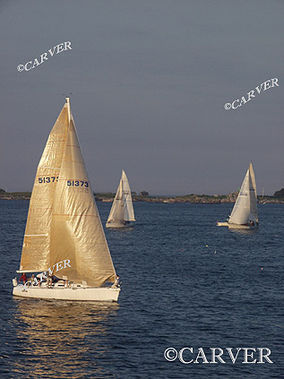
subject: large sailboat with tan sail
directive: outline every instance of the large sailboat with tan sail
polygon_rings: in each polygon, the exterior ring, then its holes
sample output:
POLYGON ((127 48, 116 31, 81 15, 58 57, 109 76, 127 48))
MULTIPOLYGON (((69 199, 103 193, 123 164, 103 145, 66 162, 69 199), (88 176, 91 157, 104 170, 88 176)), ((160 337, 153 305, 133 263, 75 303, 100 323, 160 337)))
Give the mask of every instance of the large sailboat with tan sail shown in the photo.
POLYGON ((251 162, 244 178, 236 201, 230 216, 229 217, 227 222, 217 222, 217 226, 226 226, 230 229, 255 229, 258 225, 257 198, 255 175, 252 163, 251 162))
POLYGON ((112 206, 110 212, 106 225, 107 228, 123 228, 133 226, 133 222, 136 221, 135 219, 131 192, 128 180, 124 170, 122 170, 122 174, 112 206))
POLYGON ((117 301, 120 290, 118 279, 112 260, 92 191, 78 141, 74 120, 70 110, 69 98, 68 97, 50 133, 44 150, 38 166, 32 192, 24 237, 20 267, 17 273, 21 274, 22 283, 18 282, 17 278, 13 279, 13 295, 30 298, 91 301, 117 301))

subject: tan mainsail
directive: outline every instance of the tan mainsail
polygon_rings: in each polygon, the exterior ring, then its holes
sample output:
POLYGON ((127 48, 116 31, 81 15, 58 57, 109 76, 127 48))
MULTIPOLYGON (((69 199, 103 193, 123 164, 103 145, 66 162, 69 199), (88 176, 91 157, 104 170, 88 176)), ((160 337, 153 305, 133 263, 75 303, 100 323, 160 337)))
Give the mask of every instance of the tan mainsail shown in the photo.
POLYGON ((89 286, 100 286, 107 281, 114 282, 116 275, 98 212, 94 201, 92 189, 88 178, 77 137, 73 118, 70 112, 69 98, 52 130, 38 168, 36 179, 33 190, 30 206, 21 260, 20 271, 30 272, 48 270, 58 277, 66 276, 71 281, 86 281, 89 286), (39 183, 37 177, 43 177, 44 173, 45 180, 39 183), (46 178, 56 174, 56 180, 46 178), (42 166, 46 167, 44 172, 42 170, 42 166))

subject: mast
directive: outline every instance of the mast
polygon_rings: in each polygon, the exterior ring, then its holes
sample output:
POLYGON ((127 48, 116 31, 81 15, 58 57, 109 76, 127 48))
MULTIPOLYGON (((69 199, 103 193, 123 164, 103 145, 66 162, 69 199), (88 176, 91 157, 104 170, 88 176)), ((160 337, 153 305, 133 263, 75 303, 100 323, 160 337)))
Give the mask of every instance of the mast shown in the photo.
POLYGON ((70 124, 71 116, 70 102, 70 98, 68 97, 66 97, 66 101, 67 115, 68 125, 70 124))

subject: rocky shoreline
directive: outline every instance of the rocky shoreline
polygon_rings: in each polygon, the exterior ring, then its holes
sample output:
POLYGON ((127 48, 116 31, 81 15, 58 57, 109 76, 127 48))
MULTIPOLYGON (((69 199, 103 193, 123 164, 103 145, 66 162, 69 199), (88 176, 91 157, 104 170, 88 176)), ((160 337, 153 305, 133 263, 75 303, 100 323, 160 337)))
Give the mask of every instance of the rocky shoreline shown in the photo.
MULTIPOLYGON (((203 195, 193 194, 181 196, 144 196, 133 193, 132 196, 134 202, 141 201, 141 202, 160 203, 172 204, 173 203, 186 203, 209 204, 234 203, 237 197, 237 193, 233 193, 226 195, 203 195)), ((32 192, 10 192, 0 191, 0 200, 29 200, 32 192)), ((266 196, 258 196, 258 203, 262 204, 271 203, 280 204, 284 204, 284 197, 266 196)), ((95 196, 96 201, 108 202, 112 202, 114 198, 115 194, 113 193, 96 193, 95 196)))

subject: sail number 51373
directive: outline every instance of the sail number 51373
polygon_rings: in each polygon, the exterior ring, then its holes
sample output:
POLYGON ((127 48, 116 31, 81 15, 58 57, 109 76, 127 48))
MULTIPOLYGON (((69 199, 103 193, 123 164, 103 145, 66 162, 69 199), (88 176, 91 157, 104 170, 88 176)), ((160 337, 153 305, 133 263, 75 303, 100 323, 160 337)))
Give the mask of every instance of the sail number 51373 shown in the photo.
POLYGON ((83 187, 88 187, 89 185, 87 181, 77 180, 67 180, 67 186, 83 187))
POLYGON ((40 177, 39 176, 38 181, 40 184, 45 183, 51 183, 58 182, 58 175, 56 178, 55 176, 49 177, 45 176, 47 177, 40 177))

